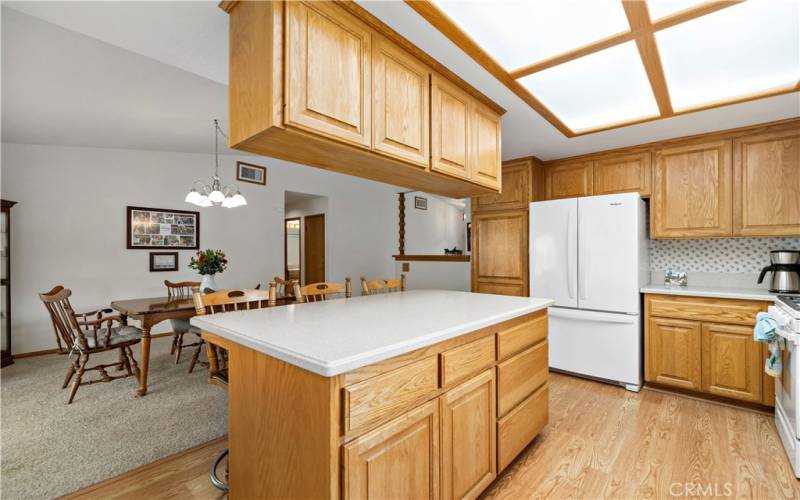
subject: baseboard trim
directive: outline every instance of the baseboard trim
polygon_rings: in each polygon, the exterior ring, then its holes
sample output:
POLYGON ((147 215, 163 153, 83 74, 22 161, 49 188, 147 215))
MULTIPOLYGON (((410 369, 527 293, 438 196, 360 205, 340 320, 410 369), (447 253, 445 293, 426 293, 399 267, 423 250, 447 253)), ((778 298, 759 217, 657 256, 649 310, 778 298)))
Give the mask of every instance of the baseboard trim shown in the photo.
POLYGON ((699 393, 678 388, 668 387, 650 382, 646 382, 642 389, 660 393, 672 395, 703 402, 710 403, 731 408, 739 409, 770 416, 774 415, 774 407, 758 403, 741 401, 734 400, 711 394, 699 393))
MULTIPOLYGON (((48 350, 35 351, 24 353, 12 354, 12 359, 20 359, 60 353, 58 349, 46 349, 48 350)), ((173 332, 166 332, 162 333, 156 334, 151 335, 151 339, 162 338, 162 337, 173 336, 173 332)))

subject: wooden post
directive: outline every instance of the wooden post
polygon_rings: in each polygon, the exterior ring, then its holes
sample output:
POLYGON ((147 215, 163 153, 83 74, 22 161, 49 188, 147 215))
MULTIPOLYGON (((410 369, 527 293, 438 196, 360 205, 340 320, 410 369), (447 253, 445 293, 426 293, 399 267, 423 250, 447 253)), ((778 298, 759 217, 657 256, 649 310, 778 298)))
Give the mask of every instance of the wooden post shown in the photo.
POLYGON ((405 235, 405 193, 398 193, 399 203, 399 248, 398 255, 404 255, 405 235))

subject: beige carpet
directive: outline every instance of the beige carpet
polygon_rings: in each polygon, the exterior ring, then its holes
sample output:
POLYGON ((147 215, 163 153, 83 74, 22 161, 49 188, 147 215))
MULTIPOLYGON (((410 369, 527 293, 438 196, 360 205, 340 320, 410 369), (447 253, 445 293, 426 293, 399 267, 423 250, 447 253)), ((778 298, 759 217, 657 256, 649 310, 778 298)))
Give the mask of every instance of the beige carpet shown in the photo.
MULTIPOLYGON (((66 404, 69 389, 60 389, 67 366, 65 356, 51 355, 22 359, 0 371, 0 494, 4 500, 49 498, 65 494, 223 435, 226 431, 226 391, 222 387, 206 384, 206 369, 199 365, 191 375, 187 373, 190 355, 186 350, 179 366, 169 354, 171 337, 155 338, 152 344, 148 394, 142 398, 135 397, 136 382, 134 377, 80 387, 71 406, 66 404)), ((104 362, 111 362, 116 355, 105 353, 104 362)), ((138 344, 133 352, 139 362, 138 344)), ((91 372, 89 377, 97 376, 97 372, 91 372)))

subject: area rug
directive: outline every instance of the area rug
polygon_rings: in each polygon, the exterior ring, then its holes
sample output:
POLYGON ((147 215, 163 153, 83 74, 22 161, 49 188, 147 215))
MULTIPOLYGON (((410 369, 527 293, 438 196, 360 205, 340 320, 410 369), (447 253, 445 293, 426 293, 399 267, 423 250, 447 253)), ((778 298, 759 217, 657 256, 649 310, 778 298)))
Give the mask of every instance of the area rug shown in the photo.
MULTIPOLYGON (((20 359, 0 372, 0 495, 4 500, 52 498, 118 475, 142 465, 222 436, 227 430, 226 390, 206 382, 207 371, 200 365, 191 374, 187 373, 191 352, 185 352, 178 366, 169 352, 171 336, 152 340, 148 394, 141 398, 134 396, 137 383, 134 377, 80 387, 72 404, 67 405, 68 389, 60 389, 67 366, 66 356, 54 355, 20 359)), ((91 364, 102 359, 104 363, 113 362, 116 352, 92 356, 91 364)), ((135 358, 139 361, 139 345, 134 347, 135 358)), ((90 372, 89 377, 96 377, 98 372, 90 372)))

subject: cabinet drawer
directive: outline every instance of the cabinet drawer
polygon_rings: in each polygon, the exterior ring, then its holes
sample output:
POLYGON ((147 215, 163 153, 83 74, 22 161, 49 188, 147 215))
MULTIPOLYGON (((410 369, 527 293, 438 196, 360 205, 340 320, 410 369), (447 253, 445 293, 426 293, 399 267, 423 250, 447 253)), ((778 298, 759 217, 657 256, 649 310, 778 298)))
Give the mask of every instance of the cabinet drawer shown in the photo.
POLYGON ((483 338, 441 353, 441 371, 442 387, 447 386, 465 379, 493 365, 495 360, 495 341, 493 335, 483 338))
POLYGON ((507 360, 499 364, 497 368, 498 388, 498 415, 502 416, 526 398, 548 380, 548 341, 543 341, 507 360))
POLYGON ((497 334, 498 340, 498 359, 502 360, 538 342, 547 338, 548 331, 547 310, 541 311, 535 319, 503 331, 497 334))
POLYGON ((365 430, 374 424, 392 415, 396 415, 427 396, 435 394, 438 389, 438 361, 436 355, 426 358, 356 384, 343 389, 344 433, 349 434, 365 430))
POLYGON ((719 299, 695 297, 652 295, 647 295, 646 304, 646 311, 649 315, 654 316, 720 323, 745 325, 754 326, 757 313, 766 310, 765 302, 730 299, 719 299))
POLYGON ((549 388, 546 384, 525 400, 504 417, 498 420, 497 428, 498 460, 498 474, 522 451, 543 428, 548 423, 549 413, 549 388))

